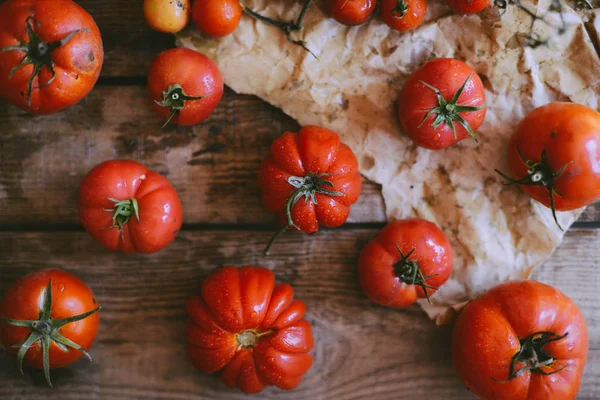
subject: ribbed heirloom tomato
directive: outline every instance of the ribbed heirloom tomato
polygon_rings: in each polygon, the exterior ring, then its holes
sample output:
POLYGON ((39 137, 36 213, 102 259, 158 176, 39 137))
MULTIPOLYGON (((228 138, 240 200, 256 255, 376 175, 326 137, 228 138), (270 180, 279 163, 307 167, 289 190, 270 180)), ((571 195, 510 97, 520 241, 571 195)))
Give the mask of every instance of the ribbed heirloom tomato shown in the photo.
POLYGON ((263 267, 223 267, 214 272, 202 283, 200 296, 193 296, 186 305, 191 321, 186 331, 188 342, 187 352, 193 365, 202 372, 211 373, 219 371, 221 380, 229 387, 237 387, 246 393, 258 393, 268 386, 273 385, 282 389, 294 389, 300 384, 302 377, 312 365, 313 357, 309 354, 314 344, 311 326, 303 317, 306 307, 302 301, 292 299, 294 292, 291 286, 285 283, 275 285, 273 272, 263 267))
POLYGON ((460 314, 455 326, 452 339, 452 354, 455 368, 469 390, 478 397, 488 400, 571 400, 576 398, 588 353, 588 331, 583 315, 575 303, 565 295, 553 287, 534 281, 513 281, 499 285, 469 303, 460 314))
POLYGON ((419 146, 433 150, 439 150, 453 145, 470 136, 475 138, 475 132, 483 122, 486 112, 486 97, 482 81, 474 70, 462 61, 446 58, 429 61, 413 74, 404 85, 398 99, 398 117, 405 134, 419 146))
POLYGON ((415 218, 391 222, 371 241, 362 250, 359 260, 359 277, 363 290, 372 301, 378 304, 394 308, 406 308, 420 298, 428 298, 443 284, 447 281, 453 270, 453 252, 449 241, 442 231, 433 223, 425 220, 415 218))
POLYGON ((267 255, 274 240, 287 229, 294 229, 306 233, 316 233, 320 225, 327 227, 336 227, 342 225, 348 217, 351 205, 357 201, 360 195, 362 180, 358 172, 358 162, 352 150, 340 141, 339 136, 333 131, 315 126, 305 126, 297 133, 286 132, 272 143, 268 157, 263 162, 259 171, 259 183, 262 193, 262 203, 267 210, 278 215, 284 227, 272 240, 265 252, 267 255))
POLYGON ((590 204, 600 198, 600 113, 580 104, 556 102, 537 108, 524 118, 511 138, 508 149, 508 164, 513 177, 498 171, 507 181, 506 185, 519 185, 524 192, 537 201, 552 209, 557 225, 556 210, 563 211, 573 210, 590 204))
POLYGON ((182 226, 182 206, 176 191, 165 177, 136 162, 127 160, 105 161, 92 169, 81 183, 79 197, 79 215, 84 228, 99 242, 111 250, 119 250, 126 253, 152 253, 162 249, 174 240, 182 226))
POLYGON ((10 0, 0 4, 0 98, 28 112, 36 114, 50 114, 64 109, 80 101, 91 91, 99 76, 104 57, 100 32, 92 17, 82 8, 70 0, 10 0))
POLYGON ((16 355, 19 371, 23 373, 22 364, 44 370, 47 383, 51 386, 50 369, 65 367, 71 364, 84 355, 91 359, 88 352, 96 336, 99 323, 99 307, 93 293, 87 285, 72 274, 56 269, 46 269, 29 274, 16 281, 6 292, 0 306, 0 339, 7 350, 16 355))
POLYGON ((197 124, 209 117, 222 98, 224 86, 221 74, 215 63, 203 54, 190 49, 180 48, 165 50, 155 58, 151 65, 148 76, 148 95, 157 114, 165 121, 163 127, 170 122, 183 126, 189 126, 197 124))

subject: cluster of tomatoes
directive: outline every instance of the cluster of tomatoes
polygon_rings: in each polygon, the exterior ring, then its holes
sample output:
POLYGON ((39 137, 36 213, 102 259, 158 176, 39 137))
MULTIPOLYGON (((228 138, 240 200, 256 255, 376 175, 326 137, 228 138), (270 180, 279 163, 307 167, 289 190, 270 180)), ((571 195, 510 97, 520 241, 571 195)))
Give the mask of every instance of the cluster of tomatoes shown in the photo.
MULTIPOLYGON (((580 310, 570 299, 552 287, 530 280, 502 284, 469 303, 458 317, 453 336, 453 356, 456 369, 470 391, 485 399, 527 399, 531 392, 544 399, 572 399, 576 395, 587 356, 587 328, 580 310)), ((190 299, 186 307, 191 320, 186 332, 189 358, 195 367, 207 373, 219 372, 224 384, 255 394, 270 384, 286 390, 296 388, 312 363, 313 336, 310 325, 304 318, 305 304, 293 298, 293 290, 289 284, 276 284, 273 272, 261 267, 222 267, 203 281, 199 295, 190 299)), ((103 54, 99 31, 90 15, 70 0, 9 0, 0 6, 0 97, 32 113, 45 114, 59 111, 79 101, 91 90, 99 75, 103 54)), ((337 227, 346 222, 352 205, 359 199, 362 181, 354 152, 333 131, 315 126, 305 126, 297 133, 286 132, 273 143, 257 174, 264 207, 279 217, 282 227, 267 246, 266 254, 276 238, 288 229, 313 234, 321 227, 337 227)), ((508 159, 512 177, 501 172, 508 185, 520 185, 532 198, 555 210, 573 210, 600 198, 600 114, 579 104, 553 103, 534 110, 521 123, 509 142, 508 159)), ((50 369, 69 365, 88 351, 96 335, 99 322, 99 307, 89 286, 65 271, 43 270, 23 277, 8 289, 0 306, 0 341, 16 355, 20 370, 24 364, 43 369, 50 384, 50 369)), ((172 243, 182 225, 182 203, 168 179, 136 162, 122 160, 103 162, 91 170, 80 185, 79 212, 81 222, 92 237, 110 249, 130 253, 154 253, 172 243)), ((394 308, 405 308, 420 298, 428 299, 448 280, 453 270, 453 251, 447 236, 434 224, 419 218, 390 222, 362 251, 358 260, 359 278, 366 295, 375 303, 394 308)), ((486 115, 486 99, 482 82, 474 70, 460 60, 434 58, 407 80, 398 97, 398 119, 406 135, 423 148, 440 151, 476 134, 486 115)), ((148 79, 149 99, 166 124, 193 125, 203 121, 217 107, 223 92, 223 82, 217 66, 201 53, 184 49, 166 50, 154 60, 148 79)), ((145 14, 154 27, 170 32, 186 25, 190 10, 186 1, 145 0, 145 14), (181 21, 169 17, 164 8, 183 11, 181 21)), ((230 33, 240 20, 239 2, 195 1, 194 19, 198 25, 214 23, 206 7, 227 17, 235 16, 231 28, 211 32, 216 35, 230 33)), ((335 10, 362 10, 356 0, 340 1, 335 10)), ((411 9, 411 4, 399 0, 387 8, 411 9)))

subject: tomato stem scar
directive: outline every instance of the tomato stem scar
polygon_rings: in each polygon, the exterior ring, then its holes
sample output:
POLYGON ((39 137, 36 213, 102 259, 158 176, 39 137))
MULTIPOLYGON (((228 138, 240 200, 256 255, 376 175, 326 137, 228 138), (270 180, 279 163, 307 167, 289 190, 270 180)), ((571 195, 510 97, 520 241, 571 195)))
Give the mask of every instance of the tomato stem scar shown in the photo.
POLYGON ((178 84, 175 84, 170 86, 162 92, 162 97, 160 102, 155 100, 156 104, 162 107, 170 107, 170 112, 167 119, 161 127, 161 129, 166 127, 172 119, 178 112, 184 108, 186 100, 187 101, 199 100, 205 97, 201 96, 190 96, 185 93, 182 86, 178 84))
POLYGON ((409 285, 416 285, 422 288, 429 303, 431 304, 430 295, 429 297, 428 289, 438 290, 438 288, 425 284, 427 279, 437 276, 437 274, 426 276, 424 276, 418 265, 417 261, 409 259, 416 249, 414 248, 406 255, 404 255, 397 243, 396 248, 401 256, 401 260, 393 266, 397 277, 403 282, 409 285))

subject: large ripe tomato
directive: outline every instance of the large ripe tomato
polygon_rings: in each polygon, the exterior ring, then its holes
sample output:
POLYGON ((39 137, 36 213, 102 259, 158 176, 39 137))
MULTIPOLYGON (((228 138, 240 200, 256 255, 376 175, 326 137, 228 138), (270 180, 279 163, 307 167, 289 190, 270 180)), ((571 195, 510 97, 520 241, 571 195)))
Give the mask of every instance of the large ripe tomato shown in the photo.
POLYGON ((0 339, 7 350, 17 356, 18 367, 21 373, 23 363, 34 368, 44 369, 47 382, 52 387, 49 370, 68 366, 84 355, 91 359, 88 352, 96 336, 99 323, 99 307, 93 293, 87 285, 72 274, 56 269, 47 269, 35 272, 20 278, 7 290, 0 306, 0 339))
POLYGON ((588 335, 586 323, 580 310, 574 302, 555 288, 535 281, 512 281, 497 286, 469 303, 460 314, 455 326, 452 339, 452 353, 455 368, 469 390, 481 399, 496 400, 575 400, 588 354, 588 335))
POLYGON ((327 3, 328 11, 333 18, 340 23, 351 26, 361 24, 367 21, 372 15, 376 6, 376 0, 328 0, 327 3))
POLYGON ((398 98, 398 116, 404 131, 417 145, 428 149, 437 150, 451 146, 470 136, 475 137, 475 132, 482 123, 486 113, 486 98, 482 81, 474 70, 462 61, 451 59, 435 59, 425 64, 411 76, 405 84, 398 98))
POLYGON ((474 14, 478 13, 482 11, 490 5, 491 0, 446 0, 446 4, 457 14, 474 14))
POLYGON ((134 161, 120 160, 103 162, 92 169, 81 183, 79 197, 79 215, 84 228, 99 242, 111 250, 119 250, 126 253, 151 253, 161 250, 174 240, 182 225, 182 206, 176 191, 165 177, 134 161))
POLYGON ((222 267, 203 281, 200 296, 193 296, 186 305, 191 321, 186 332, 188 343, 187 351, 192 364, 199 370, 208 373, 220 372, 220 378, 228 387, 237 387, 246 393, 257 393, 271 385, 288 390, 296 388, 300 383, 303 376, 312 365, 313 357, 309 354, 314 344, 310 323, 303 319, 306 307, 303 302, 293 299, 293 288, 287 283, 275 285, 273 272, 263 267, 222 267))
POLYGON ((414 29, 422 23, 425 17, 427 10, 427 4, 426 0, 381 0, 381 4, 380 4, 382 20, 391 28, 398 31, 406 31, 414 29))
POLYGON ((224 86, 221 74, 215 63, 203 54, 186 48, 176 48, 164 51, 157 56, 151 65, 148 77, 148 94, 154 109, 165 121, 163 128, 170 122, 184 126, 195 125, 205 120, 214 110, 222 98, 224 86))
POLYGON ((508 164, 512 174, 512 178, 498 171, 508 181, 507 185, 518 185, 532 198, 552 209, 556 221, 555 210, 565 211, 572 210, 589 205, 600 197, 600 113, 579 104, 557 102, 548 104, 534 110, 524 118, 511 138, 508 150, 508 164))
POLYGON ((144 13, 146 21, 152 28, 160 32, 169 33, 175 33, 181 31, 188 23, 191 13, 191 5, 189 0, 144 0, 144 13))
POLYGON ((99 76, 104 57, 100 32, 92 17, 82 8, 71 0, 10 0, 0 4, 0 98, 28 112, 36 114, 50 114, 64 109, 78 102, 86 96, 94 86, 99 76))
POLYGON ((209 35, 220 37, 228 35, 234 32, 239 25, 243 9, 238 0, 196 0, 193 5, 193 11, 192 18, 198 29, 202 32, 209 35))
POLYGON ((389 223, 373 240, 368 243, 362 251, 359 260, 359 277, 363 290, 372 301, 378 304, 394 308, 403 308, 413 304, 418 298, 428 298, 443 284, 447 281, 453 270, 453 252, 449 241, 442 231, 433 223, 420 219, 406 219, 389 223))
MULTIPOLYGON (((284 228, 280 233, 288 229, 294 229, 306 233, 316 233, 320 225, 327 227, 336 227, 342 225, 348 217, 351 205, 357 201, 360 195, 362 180, 358 172, 358 162, 352 150, 340 141, 339 137, 335 132, 316 126, 305 126, 297 133, 287 132, 273 142, 269 154, 263 162, 259 171, 259 183, 262 193, 262 203, 267 210, 278 215, 284 228)), ((277 234, 264 252, 268 255, 269 248, 277 234)))

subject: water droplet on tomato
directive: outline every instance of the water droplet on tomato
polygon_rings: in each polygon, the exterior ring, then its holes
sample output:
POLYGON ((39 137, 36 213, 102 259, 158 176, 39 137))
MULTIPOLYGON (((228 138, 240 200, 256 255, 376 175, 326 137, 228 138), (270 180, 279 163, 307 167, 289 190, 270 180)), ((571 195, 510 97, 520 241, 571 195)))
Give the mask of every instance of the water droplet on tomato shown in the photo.
POLYGON ((62 292, 63 292, 65 288, 64 284, 60 284, 59 287, 59 291, 62 292))

